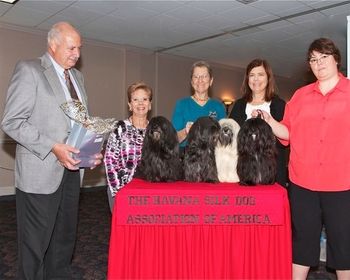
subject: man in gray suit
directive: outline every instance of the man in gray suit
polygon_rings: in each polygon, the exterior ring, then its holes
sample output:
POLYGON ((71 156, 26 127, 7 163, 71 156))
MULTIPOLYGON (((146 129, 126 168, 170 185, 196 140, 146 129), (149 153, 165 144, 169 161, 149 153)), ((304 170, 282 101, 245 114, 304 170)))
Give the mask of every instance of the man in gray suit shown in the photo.
MULTIPOLYGON (((81 39, 79 32, 67 22, 61 22, 54 25, 48 33, 48 52, 41 57, 33 60, 21 61, 17 64, 9 86, 2 125, 2 130, 17 142, 15 165, 15 174, 18 240, 18 279, 71 279, 70 268, 76 237, 79 198, 81 178, 78 166, 79 161, 72 158, 72 153, 80 153, 74 147, 64 144, 71 130, 71 122, 60 108, 61 104, 71 99, 70 92, 66 84, 64 70, 68 70, 69 75, 78 97, 83 104, 87 106, 87 98, 84 87, 82 74, 73 68, 80 57, 81 39)), ((102 155, 96 155, 95 165, 101 164, 102 155)))

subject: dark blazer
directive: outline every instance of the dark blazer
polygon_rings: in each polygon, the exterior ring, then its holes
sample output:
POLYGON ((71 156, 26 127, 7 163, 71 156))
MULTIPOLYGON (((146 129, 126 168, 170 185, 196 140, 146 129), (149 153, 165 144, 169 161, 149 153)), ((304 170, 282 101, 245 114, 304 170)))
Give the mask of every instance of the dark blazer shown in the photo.
MULTIPOLYGON (((244 98, 240 98, 235 102, 229 117, 232 118, 241 126, 247 118, 247 116, 245 112, 247 102, 244 98)), ((277 96, 275 96, 271 101, 270 107, 270 111, 271 115, 275 120, 280 121, 283 119, 284 111, 286 103, 285 101, 277 96)))
MULTIPOLYGON (((276 181, 285 187, 288 181, 287 168, 287 156, 288 148, 284 146, 277 141, 276 145, 278 153, 277 160, 277 172, 276 181)), ((233 119, 241 126, 246 121, 247 117, 245 111, 247 102, 244 98, 240 98, 235 102, 229 117, 233 119)), ((275 120, 280 121, 283 119, 286 102, 278 96, 274 96, 271 102, 270 107, 270 111, 271 115, 275 120)))

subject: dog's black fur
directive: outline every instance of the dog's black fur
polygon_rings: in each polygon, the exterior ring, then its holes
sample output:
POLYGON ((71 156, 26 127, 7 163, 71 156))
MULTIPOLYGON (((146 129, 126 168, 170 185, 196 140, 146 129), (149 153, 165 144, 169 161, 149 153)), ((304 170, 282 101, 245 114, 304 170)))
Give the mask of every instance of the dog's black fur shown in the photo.
POLYGON ((277 166, 276 159, 277 154, 276 147, 276 139, 270 126, 261 118, 253 118, 246 121, 242 126, 238 134, 237 144, 238 152, 237 172, 240 180, 240 184, 249 186, 260 185, 269 185, 275 183, 277 166))
POLYGON ((188 136, 188 143, 185 150, 184 163, 184 167, 185 181, 194 182, 218 182, 218 178, 217 169, 215 161, 215 147, 218 140, 220 128, 219 122, 210 117, 201 117, 194 123, 190 129, 188 136))
POLYGON ((170 121, 161 116, 152 117, 147 127, 143 144, 141 160, 135 176, 136 177, 152 182, 170 182, 184 179, 183 178, 183 169, 179 154, 179 145, 177 133, 170 121))

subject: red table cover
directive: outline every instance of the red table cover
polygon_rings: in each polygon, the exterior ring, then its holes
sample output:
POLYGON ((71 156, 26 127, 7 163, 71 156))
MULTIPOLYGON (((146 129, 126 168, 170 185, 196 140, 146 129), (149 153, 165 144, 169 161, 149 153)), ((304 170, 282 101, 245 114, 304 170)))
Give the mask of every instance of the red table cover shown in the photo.
POLYGON ((170 183, 150 183, 135 178, 117 194, 112 220, 108 266, 108 279, 291 279, 291 232, 289 206, 286 190, 277 184, 272 186, 242 187, 237 184, 225 183, 216 184, 180 182, 170 183))

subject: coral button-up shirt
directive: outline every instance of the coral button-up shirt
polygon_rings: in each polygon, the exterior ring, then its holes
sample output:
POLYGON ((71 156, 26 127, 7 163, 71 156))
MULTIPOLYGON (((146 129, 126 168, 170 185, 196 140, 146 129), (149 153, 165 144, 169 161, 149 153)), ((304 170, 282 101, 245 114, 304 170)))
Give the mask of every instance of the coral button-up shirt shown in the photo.
POLYGON ((286 106, 284 117, 281 123, 287 126, 289 131, 289 141, 284 141, 280 140, 282 144, 290 144, 289 176, 292 182, 307 189, 318 191, 342 191, 350 189, 350 80, 346 79, 342 74, 339 74, 340 79, 336 86, 329 92, 323 96, 319 89, 319 82, 313 83, 297 90, 286 106))

